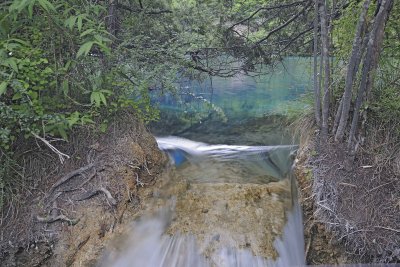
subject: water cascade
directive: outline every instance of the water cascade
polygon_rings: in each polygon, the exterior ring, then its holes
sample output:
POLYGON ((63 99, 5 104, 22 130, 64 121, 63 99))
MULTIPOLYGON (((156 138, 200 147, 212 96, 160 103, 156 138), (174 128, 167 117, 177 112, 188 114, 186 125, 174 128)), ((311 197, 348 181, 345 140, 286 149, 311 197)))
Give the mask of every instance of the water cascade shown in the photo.
POLYGON ((251 146, 209 145, 176 137, 157 138, 158 146, 169 155, 172 164, 168 169, 159 188, 153 195, 153 201, 147 204, 144 214, 132 224, 128 235, 120 243, 120 248, 108 252, 102 261, 102 266, 167 266, 222 266, 301 266, 305 263, 302 219, 292 172, 291 171, 297 146, 251 146))

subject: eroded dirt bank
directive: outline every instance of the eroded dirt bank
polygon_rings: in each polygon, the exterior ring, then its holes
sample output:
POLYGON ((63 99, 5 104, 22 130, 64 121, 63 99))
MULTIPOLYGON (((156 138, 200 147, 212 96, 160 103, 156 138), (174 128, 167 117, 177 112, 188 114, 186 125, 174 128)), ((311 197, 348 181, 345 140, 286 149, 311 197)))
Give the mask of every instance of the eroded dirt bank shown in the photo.
POLYGON ((72 157, 62 165, 46 146, 32 144, 32 151, 19 157, 20 162, 25 162, 24 170, 26 174, 13 200, 9 202, 1 220, 0 266, 94 266, 101 255, 105 246, 119 231, 120 227, 133 219, 149 194, 147 188, 156 183, 166 161, 164 155, 159 151, 154 137, 147 131, 142 123, 136 120, 134 115, 123 113, 119 119, 110 126, 106 133, 91 134, 84 130, 78 131, 70 139, 68 144, 57 144, 60 150, 72 157))
POLYGON ((396 162, 380 153, 371 153, 371 150, 362 150, 356 157, 352 164, 348 164, 346 150, 338 144, 331 143, 317 152, 314 134, 309 134, 308 140, 303 142, 298 158, 296 173, 300 189, 300 199, 303 208, 305 231, 307 263, 312 265, 323 264, 384 263, 400 263, 400 233, 398 228, 400 221, 398 210, 400 181, 396 162))

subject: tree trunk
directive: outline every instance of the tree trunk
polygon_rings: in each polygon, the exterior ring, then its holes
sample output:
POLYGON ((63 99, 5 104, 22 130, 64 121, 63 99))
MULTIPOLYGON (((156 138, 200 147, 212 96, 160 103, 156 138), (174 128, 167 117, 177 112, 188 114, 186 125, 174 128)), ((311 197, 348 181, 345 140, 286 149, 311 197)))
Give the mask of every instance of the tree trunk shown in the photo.
POLYGON ((314 93, 314 99, 315 117, 316 123, 319 128, 321 127, 321 106, 320 89, 320 85, 319 81, 320 77, 320 73, 318 73, 318 23, 319 25, 318 18, 318 10, 319 0, 315 0, 315 7, 314 28, 314 37, 313 50, 314 48, 313 55, 313 61, 314 59, 313 65, 314 93))
POLYGON ((108 31, 111 35, 116 36, 118 27, 117 14, 117 8, 118 0, 109 0, 108 13, 107 17, 106 18, 106 26, 108 31))
POLYGON ((378 64, 379 55, 383 41, 384 33, 385 26, 390 12, 393 5, 393 0, 382 0, 379 10, 376 15, 371 33, 370 33, 367 47, 367 51, 364 59, 362 73, 361 81, 358 92, 353 118, 349 135, 348 144, 349 149, 351 154, 355 154, 355 149, 357 146, 357 142, 355 142, 355 136, 358 130, 360 108, 363 103, 367 93, 371 90, 373 83, 374 77, 374 73, 378 64))
POLYGON ((353 43, 351 56, 348 65, 347 70, 347 74, 345 83, 345 87, 341 103, 342 107, 337 113, 336 118, 340 118, 337 128, 335 136, 335 141, 341 141, 343 138, 345 130, 349 116, 350 107, 352 98, 352 91, 354 79, 356 75, 360 61, 362 56, 360 52, 361 50, 362 36, 365 31, 366 27, 366 19, 367 13, 371 0, 365 0, 361 14, 357 25, 355 37, 353 43))
POLYGON ((322 52, 322 56, 323 60, 322 60, 324 68, 324 80, 323 84, 324 92, 323 97, 322 118, 321 135, 321 139, 323 142, 327 142, 328 128, 329 109, 330 99, 330 77, 329 42, 327 21, 326 7, 325 0, 321 2, 320 8, 321 34, 322 52))

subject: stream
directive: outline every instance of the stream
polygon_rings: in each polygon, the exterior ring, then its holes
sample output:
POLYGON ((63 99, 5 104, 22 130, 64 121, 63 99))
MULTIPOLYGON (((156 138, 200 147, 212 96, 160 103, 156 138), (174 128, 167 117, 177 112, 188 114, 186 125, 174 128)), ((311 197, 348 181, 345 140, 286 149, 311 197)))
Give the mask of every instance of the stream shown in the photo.
POLYGON ((103 266, 222 266, 300 266, 305 265, 303 227, 301 211, 297 198, 297 188, 292 169, 297 149, 296 142, 281 124, 290 108, 303 109, 295 100, 306 93, 310 81, 308 60, 299 58, 287 58, 281 67, 274 70, 273 74, 252 78, 246 76, 227 79, 215 79, 198 83, 191 81, 181 81, 182 92, 178 97, 170 95, 160 97, 162 114, 166 114, 159 123, 152 126, 159 148, 168 155, 170 163, 153 194, 151 201, 147 202, 142 216, 132 224, 130 233, 122 243, 119 252, 104 256, 103 266))

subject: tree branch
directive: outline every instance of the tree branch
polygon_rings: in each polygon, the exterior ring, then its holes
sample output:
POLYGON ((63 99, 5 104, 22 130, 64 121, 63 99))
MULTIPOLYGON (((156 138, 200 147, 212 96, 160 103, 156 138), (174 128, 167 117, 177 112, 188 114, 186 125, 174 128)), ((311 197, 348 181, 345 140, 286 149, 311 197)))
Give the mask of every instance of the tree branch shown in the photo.
POLYGON ((310 27, 299 33, 294 37, 286 44, 284 48, 280 49, 279 53, 284 51, 294 42, 299 38, 305 34, 311 31, 312 29, 313 31, 313 26, 310 26, 310 27))
POLYGON ((263 42, 269 38, 270 36, 279 31, 287 26, 299 17, 303 12, 307 10, 308 7, 310 7, 310 2, 305 6, 296 14, 291 18, 284 23, 269 32, 266 36, 255 43, 252 47, 252 49, 253 49, 258 46, 263 42))
POLYGON ((258 9, 254 12, 248 17, 236 23, 235 23, 226 30, 228 31, 232 29, 236 26, 245 22, 251 19, 252 18, 261 11, 267 11, 276 9, 287 8, 295 6, 308 2, 308 0, 302 0, 304 1, 299 1, 288 4, 283 4, 275 6, 267 7, 262 7, 258 9))

